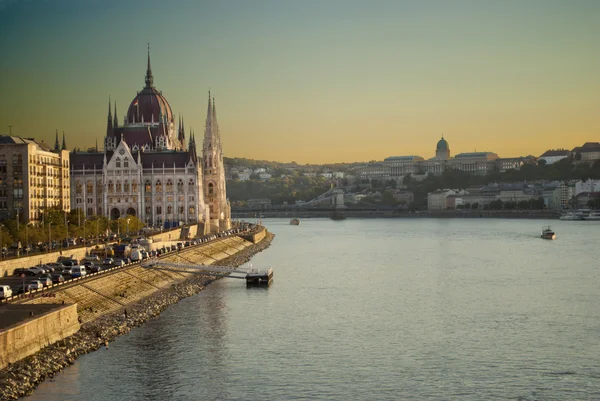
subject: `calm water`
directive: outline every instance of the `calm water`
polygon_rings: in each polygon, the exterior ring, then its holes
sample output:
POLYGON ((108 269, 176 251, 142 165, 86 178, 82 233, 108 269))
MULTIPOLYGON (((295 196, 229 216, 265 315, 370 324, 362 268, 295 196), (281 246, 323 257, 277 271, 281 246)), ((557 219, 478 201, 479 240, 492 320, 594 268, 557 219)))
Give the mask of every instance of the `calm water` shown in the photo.
POLYGON ((243 281, 226 279, 168 309, 163 315, 100 350, 79 359, 76 364, 42 385, 29 400, 474 400, 600 400, 600 222, 479 219, 396 219, 331 221, 323 219, 304 219, 299 226, 290 226, 287 219, 271 219, 264 222, 277 236, 271 248, 253 258, 253 265, 274 267, 274 284, 268 289, 247 289, 243 281), (550 222, 557 231, 557 241, 540 240, 541 226, 550 222))

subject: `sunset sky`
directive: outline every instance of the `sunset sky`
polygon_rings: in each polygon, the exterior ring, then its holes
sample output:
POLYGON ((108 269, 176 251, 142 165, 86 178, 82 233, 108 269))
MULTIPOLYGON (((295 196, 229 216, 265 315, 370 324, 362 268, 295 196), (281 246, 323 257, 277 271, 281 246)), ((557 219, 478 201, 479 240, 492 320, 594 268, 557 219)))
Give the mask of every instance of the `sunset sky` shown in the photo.
POLYGON ((215 94, 225 156, 304 163, 344 162, 378 160, 394 155, 434 156, 435 144, 442 134, 449 142, 452 154, 473 151, 494 151, 502 157, 538 154, 549 148, 571 148, 587 141, 600 141, 600 0, 508 0, 370 1, 332 0, 214 1, 0 0, 0 133, 8 133, 11 124, 13 135, 38 138, 53 144, 56 129, 66 133, 68 147, 88 148, 104 138, 108 97, 117 101, 120 122, 130 101, 144 85, 147 45, 150 41, 155 86, 164 93, 175 114, 183 113, 187 127, 193 127, 198 138, 203 132, 208 88, 215 94))

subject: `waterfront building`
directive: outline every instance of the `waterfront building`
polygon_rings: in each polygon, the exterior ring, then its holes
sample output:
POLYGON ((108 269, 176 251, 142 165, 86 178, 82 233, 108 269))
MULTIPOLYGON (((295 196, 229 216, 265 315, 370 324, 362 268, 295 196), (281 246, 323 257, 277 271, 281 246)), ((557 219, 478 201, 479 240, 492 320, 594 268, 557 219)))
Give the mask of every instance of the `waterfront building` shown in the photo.
POLYGON ((13 218, 17 217, 24 222, 41 219, 45 209, 55 208, 66 212, 70 211, 69 153, 66 149, 66 143, 64 133, 61 147, 59 144, 57 131, 54 150, 47 145, 32 138, 24 138, 8 135, 0 136, 0 219, 13 218))
POLYGON ((208 97, 208 106, 202 156, 197 155, 195 135, 191 128, 186 141, 183 117, 179 117, 177 127, 174 114, 162 92, 156 89, 148 52, 147 67, 144 86, 131 101, 121 125, 118 120, 116 102, 113 109, 109 99, 106 134, 103 151, 97 148, 84 152, 78 150, 71 153, 70 160, 71 185, 74 189, 71 193, 71 204, 87 217, 97 215, 115 219, 129 215, 135 216, 149 225, 160 227, 196 223, 203 224, 205 233, 230 227, 230 206, 226 196, 223 156, 214 98, 208 97))
POLYGON ((457 192, 447 189, 441 189, 428 193, 427 200, 427 205, 428 210, 433 211, 440 211, 448 209, 451 205, 454 209, 454 198, 451 203, 446 200, 450 196, 456 196, 457 192))
POLYGON ((600 180, 596 180, 591 179, 584 181, 580 180, 575 183, 574 195, 577 195, 583 192, 600 192, 600 180))

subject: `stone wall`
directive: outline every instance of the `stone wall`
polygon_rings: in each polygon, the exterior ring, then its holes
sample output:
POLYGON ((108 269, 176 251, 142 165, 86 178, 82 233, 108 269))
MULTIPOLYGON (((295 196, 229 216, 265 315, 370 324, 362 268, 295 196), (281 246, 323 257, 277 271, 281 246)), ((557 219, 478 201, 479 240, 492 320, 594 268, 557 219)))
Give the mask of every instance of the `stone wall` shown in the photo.
MULTIPOLYGON (((29 319, 0 331, 0 369, 6 367, 9 363, 13 363, 26 357, 51 344, 64 338, 72 335, 78 331, 80 327, 78 320, 77 305, 57 305, 56 308, 50 310, 36 318, 29 319)), ((3 308, 10 306, 4 305, 3 308)))

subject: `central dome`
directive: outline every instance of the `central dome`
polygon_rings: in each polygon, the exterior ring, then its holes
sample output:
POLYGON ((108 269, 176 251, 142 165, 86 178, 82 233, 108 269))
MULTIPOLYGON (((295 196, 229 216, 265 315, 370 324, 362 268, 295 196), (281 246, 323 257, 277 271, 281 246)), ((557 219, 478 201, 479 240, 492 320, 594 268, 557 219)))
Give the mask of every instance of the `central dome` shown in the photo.
POLYGON ((437 145, 436 150, 448 150, 448 144, 446 140, 445 140, 442 135, 442 138, 438 141, 437 145))
POLYGON ((155 87, 145 87, 132 101, 127 112, 127 120, 130 124, 134 122, 137 123, 141 122, 142 120, 147 123, 152 121, 159 122, 159 116, 166 117, 167 121, 172 122, 173 120, 173 114, 170 105, 162 94, 155 87))
POLYGON ((159 116, 161 116, 170 122, 174 122, 173 115, 170 105, 160 91, 155 88, 153 84, 153 77, 150 64, 150 56, 148 52, 148 59, 147 70, 145 80, 145 86, 141 92, 138 92, 137 96, 131 102, 127 112, 127 122, 130 124, 143 122, 147 123, 152 121, 159 122, 159 116))

